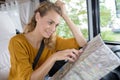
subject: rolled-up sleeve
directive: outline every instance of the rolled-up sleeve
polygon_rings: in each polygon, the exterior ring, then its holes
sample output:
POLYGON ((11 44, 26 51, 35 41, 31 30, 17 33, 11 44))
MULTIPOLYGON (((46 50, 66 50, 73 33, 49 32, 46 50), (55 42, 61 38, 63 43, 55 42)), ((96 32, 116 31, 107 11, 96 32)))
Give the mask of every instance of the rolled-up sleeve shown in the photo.
POLYGON ((73 48, 78 49, 80 47, 76 41, 75 38, 69 38, 67 39, 57 36, 56 41, 56 50, 58 50, 71 49, 73 48))

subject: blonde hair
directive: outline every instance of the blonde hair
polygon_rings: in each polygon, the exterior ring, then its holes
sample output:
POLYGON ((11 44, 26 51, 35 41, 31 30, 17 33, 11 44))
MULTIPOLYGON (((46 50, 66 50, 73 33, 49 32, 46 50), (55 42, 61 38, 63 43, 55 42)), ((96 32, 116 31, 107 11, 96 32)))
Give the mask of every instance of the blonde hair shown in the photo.
MULTIPOLYGON (((39 12, 41 17, 44 17, 47 13, 48 12, 52 10, 56 11, 59 15, 61 15, 61 11, 60 7, 57 6, 53 3, 49 1, 42 1, 44 2, 40 3, 39 7, 35 10, 34 14, 31 20, 27 25, 24 30, 24 33, 28 33, 34 30, 36 26, 36 22, 35 17, 36 13, 39 12)), ((55 47, 56 39, 56 33, 54 33, 49 37, 51 38, 45 38, 44 41, 45 44, 48 48, 53 49, 55 47)))

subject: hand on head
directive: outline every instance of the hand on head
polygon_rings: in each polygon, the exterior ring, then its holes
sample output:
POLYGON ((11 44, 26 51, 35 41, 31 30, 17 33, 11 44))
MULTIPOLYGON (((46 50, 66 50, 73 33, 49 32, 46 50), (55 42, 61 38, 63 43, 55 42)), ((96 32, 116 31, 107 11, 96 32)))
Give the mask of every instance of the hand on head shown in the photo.
POLYGON ((66 14, 66 12, 65 3, 60 0, 58 0, 54 3, 58 6, 59 6, 62 12, 62 15, 66 14))

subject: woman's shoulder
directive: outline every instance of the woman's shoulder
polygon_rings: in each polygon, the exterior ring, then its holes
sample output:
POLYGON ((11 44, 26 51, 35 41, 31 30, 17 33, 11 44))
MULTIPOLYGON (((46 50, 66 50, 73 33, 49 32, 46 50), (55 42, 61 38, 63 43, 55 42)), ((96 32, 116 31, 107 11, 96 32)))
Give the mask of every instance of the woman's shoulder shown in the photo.
POLYGON ((21 34, 17 34, 10 39, 10 41, 24 41, 25 39, 25 37, 23 33, 19 33, 21 34))
POLYGON ((57 35, 56 38, 57 41, 63 40, 67 40, 76 39, 73 37, 69 38, 65 38, 61 36, 57 35))
POLYGON ((61 36, 57 35, 56 35, 56 40, 64 39, 66 39, 61 36))

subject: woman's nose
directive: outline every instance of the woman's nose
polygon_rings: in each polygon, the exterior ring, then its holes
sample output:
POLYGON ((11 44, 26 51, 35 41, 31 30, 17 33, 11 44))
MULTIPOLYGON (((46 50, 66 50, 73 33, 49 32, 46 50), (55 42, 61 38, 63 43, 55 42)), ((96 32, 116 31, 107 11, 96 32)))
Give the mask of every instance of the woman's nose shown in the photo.
POLYGON ((52 32, 55 32, 56 28, 56 25, 53 25, 52 28, 52 32))

